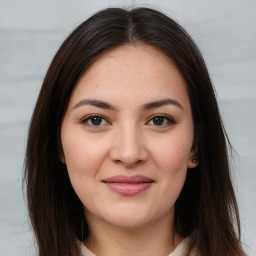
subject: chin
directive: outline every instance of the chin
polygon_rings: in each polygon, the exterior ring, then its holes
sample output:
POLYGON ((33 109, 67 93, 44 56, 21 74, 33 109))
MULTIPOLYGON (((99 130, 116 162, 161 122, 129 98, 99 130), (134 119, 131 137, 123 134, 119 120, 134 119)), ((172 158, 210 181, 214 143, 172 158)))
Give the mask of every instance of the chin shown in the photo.
POLYGON ((129 230, 133 230, 144 227, 145 226, 150 223, 154 222, 155 217, 151 215, 150 212, 144 211, 141 209, 124 209, 120 210, 120 209, 114 212, 110 213, 107 217, 105 214, 105 221, 106 221, 117 227, 118 227, 129 230))
POLYGON ((125 230, 136 230, 145 226, 149 223, 148 222, 145 218, 135 218, 130 216, 130 217, 123 216, 117 220, 113 220, 112 223, 114 225, 117 227, 121 228, 125 230))

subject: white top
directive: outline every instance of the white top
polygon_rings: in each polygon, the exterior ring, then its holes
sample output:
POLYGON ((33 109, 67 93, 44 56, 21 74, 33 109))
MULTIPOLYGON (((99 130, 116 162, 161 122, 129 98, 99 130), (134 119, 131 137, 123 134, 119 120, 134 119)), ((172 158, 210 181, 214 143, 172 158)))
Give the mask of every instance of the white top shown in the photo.
MULTIPOLYGON (((187 248, 188 242, 188 238, 187 238, 183 240, 176 248, 172 253, 167 256, 184 256, 185 253, 187 248)), ((83 256, 97 256, 93 253, 82 243, 81 246, 81 251, 83 256)))

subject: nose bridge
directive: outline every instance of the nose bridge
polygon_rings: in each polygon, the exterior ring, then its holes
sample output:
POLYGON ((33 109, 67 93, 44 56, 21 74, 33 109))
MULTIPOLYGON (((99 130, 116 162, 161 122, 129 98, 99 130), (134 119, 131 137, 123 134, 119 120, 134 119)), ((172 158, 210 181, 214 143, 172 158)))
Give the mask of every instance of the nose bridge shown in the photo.
POLYGON ((146 151, 144 147, 143 138, 140 130, 139 127, 134 124, 132 122, 124 124, 118 128, 114 138, 115 142, 113 145, 114 145, 112 149, 112 159, 117 162, 123 163, 126 166, 132 166, 136 164, 140 163, 146 160, 146 151))

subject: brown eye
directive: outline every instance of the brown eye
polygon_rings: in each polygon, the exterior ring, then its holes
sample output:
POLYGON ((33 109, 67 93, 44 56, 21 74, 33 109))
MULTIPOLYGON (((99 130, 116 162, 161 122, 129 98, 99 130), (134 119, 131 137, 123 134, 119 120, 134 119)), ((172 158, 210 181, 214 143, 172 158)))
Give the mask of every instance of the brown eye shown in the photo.
POLYGON ((90 120, 91 124, 97 126, 101 124, 102 122, 102 117, 96 116, 95 117, 91 117, 90 120))
POLYGON ((161 116, 156 116, 158 117, 154 117, 153 120, 152 118, 153 124, 158 126, 163 125, 163 124, 165 120, 165 118, 161 116))
POLYGON ((86 124, 85 125, 94 127, 95 126, 102 126, 108 124, 108 121, 103 117, 99 115, 91 115, 89 116, 88 116, 81 121, 82 124, 86 124))
POLYGON ((149 125, 158 126, 162 127, 171 125, 176 123, 171 117, 164 115, 157 115, 153 117, 152 117, 147 124, 149 125))

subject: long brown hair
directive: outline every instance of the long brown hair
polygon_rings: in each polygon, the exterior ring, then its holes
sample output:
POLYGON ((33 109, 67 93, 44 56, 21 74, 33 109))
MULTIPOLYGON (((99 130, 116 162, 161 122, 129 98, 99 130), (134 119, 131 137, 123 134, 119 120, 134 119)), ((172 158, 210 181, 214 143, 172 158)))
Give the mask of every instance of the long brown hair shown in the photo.
POLYGON ((44 80, 32 117, 29 130, 25 163, 24 179, 26 187, 28 208, 40 256, 61 256, 80 255, 78 241, 84 241, 89 233, 81 202, 75 193, 70 183, 66 168, 59 159, 61 150, 60 131, 61 125, 71 94, 79 79, 91 64, 105 52, 121 45, 138 43, 150 45, 161 51, 173 61, 185 79, 192 109, 195 134, 194 143, 200 164, 194 170, 189 170, 184 187, 175 205, 175 226, 180 235, 184 237, 192 237, 193 245, 201 256, 244 256, 240 241, 240 229, 238 208, 231 180, 227 146, 229 143, 223 127, 211 81, 204 61, 196 45, 183 28, 170 18, 158 11, 146 8, 140 8, 129 10, 117 8, 109 8, 97 13, 77 27, 64 42, 56 54, 49 68, 44 80))

